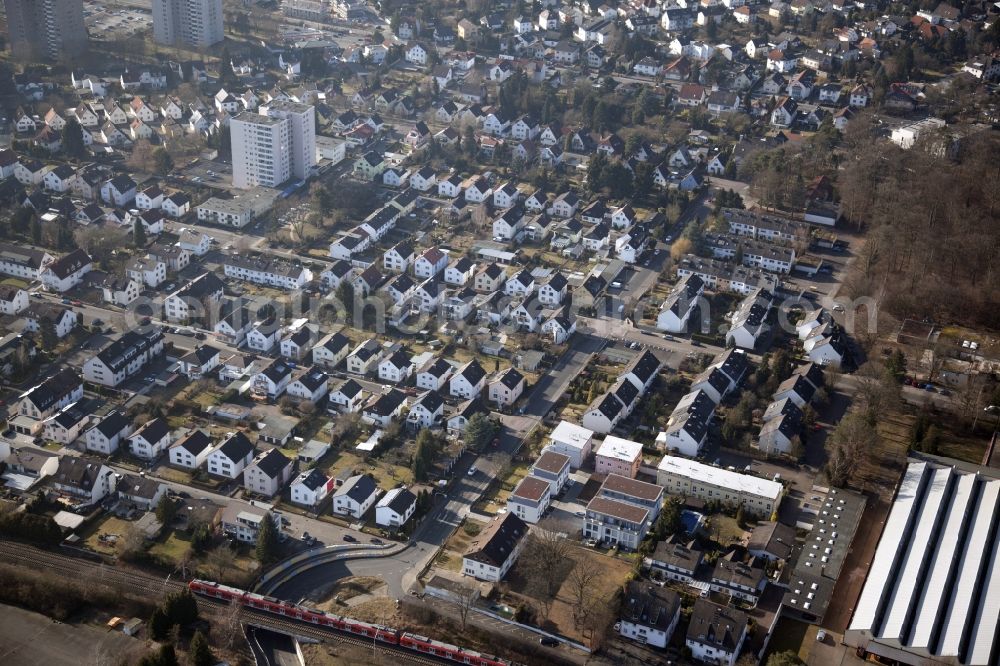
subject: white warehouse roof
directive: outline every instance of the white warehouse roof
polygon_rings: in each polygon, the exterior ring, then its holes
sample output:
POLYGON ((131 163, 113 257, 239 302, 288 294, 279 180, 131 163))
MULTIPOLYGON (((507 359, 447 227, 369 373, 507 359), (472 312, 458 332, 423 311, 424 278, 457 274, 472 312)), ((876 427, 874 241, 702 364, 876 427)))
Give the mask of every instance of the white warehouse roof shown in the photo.
POLYGON ((911 460, 898 489, 878 545, 851 623, 845 635, 845 643, 912 664, 924 664, 928 658, 974 666, 999 663, 1000 653, 997 636, 1000 617, 1000 481, 996 470, 928 456, 926 460, 911 460))
POLYGON ((673 456, 665 456, 658 465, 659 470, 678 475, 700 482, 732 489, 742 493, 751 494, 776 500, 780 497, 784 487, 777 482, 716 467, 685 458, 673 456))

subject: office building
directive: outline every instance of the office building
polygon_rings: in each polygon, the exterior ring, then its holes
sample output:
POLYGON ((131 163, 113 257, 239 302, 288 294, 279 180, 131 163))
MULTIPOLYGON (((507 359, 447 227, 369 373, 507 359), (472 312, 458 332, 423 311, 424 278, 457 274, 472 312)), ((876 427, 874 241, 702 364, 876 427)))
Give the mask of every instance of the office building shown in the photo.
POLYGON ((196 48, 206 48, 222 41, 224 37, 222 0, 152 0, 153 32, 154 41, 160 44, 171 45, 184 45, 196 48))

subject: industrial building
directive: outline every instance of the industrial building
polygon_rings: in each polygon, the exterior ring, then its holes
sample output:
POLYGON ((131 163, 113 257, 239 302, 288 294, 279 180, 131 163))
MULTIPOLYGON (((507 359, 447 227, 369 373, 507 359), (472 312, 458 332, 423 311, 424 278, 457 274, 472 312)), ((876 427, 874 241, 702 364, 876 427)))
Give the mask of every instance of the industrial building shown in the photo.
POLYGON ((1000 646, 997 641, 1000 610, 1000 470, 932 456, 911 458, 897 492, 844 640, 846 644, 882 658, 916 666, 931 663, 985 666, 1000 662, 1000 646))

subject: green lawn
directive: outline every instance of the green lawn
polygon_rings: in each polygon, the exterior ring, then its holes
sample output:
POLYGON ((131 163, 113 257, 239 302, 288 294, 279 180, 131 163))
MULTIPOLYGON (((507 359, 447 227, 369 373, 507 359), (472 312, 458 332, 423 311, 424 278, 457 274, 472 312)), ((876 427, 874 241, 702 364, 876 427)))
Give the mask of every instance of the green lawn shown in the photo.
POLYGON ((26 282, 22 280, 12 277, 8 277, 0 281, 0 285, 16 287, 22 289, 27 289, 30 285, 26 282))
POLYGON ((108 515, 92 523, 88 529, 82 534, 84 545, 94 551, 107 554, 116 554, 115 536, 119 539, 123 537, 131 527, 131 523, 113 516, 108 515), (102 535, 109 538, 102 539, 102 535))
POLYGON ((190 547, 190 538, 187 534, 178 532, 177 530, 171 530, 166 537, 162 537, 154 544, 150 547, 150 553, 161 557, 175 563, 179 562, 190 547))
POLYGON ((367 473, 373 476, 381 488, 386 489, 394 487, 397 483, 402 482, 408 485, 414 483, 413 475, 410 469, 398 465, 394 465, 378 460, 365 462, 360 455, 349 451, 340 451, 335 454, 332 462, 326 464, 324 469, 328 475, 335 476, 344 470, 349 468, 354 469, 356 473, 367 473))

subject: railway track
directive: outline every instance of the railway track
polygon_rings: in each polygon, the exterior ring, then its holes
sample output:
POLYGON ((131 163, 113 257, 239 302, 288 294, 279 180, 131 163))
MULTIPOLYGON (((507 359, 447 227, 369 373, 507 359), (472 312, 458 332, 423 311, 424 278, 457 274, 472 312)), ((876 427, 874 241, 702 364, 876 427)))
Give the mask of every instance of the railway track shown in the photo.
MULTIPOLYGON (((0 561, 35 569, 48 571, 76 581, 88 581, 113 585, 141 596, 160 598, 166 593, 179 591, 187 586, 183 581, 157 577, 141 571, 119 568, 82 557, 42 550, 25 544, 0 540, 0 561)), ((407 663, 438 666, 443 663, 454 663, 413 653, 409 650, 379 643, 308 623, 280 617, 243 606, 240 612, 240 620, 247 624, 288 634, 323 641, 333 641, 366 649, 372 648, 375 652, 392 657, 395 663, 407 663)), ((198 595, 197 599, 200 607, 212 609, 213 614, 223 612, 230 606, 227 602, 198 595)))

